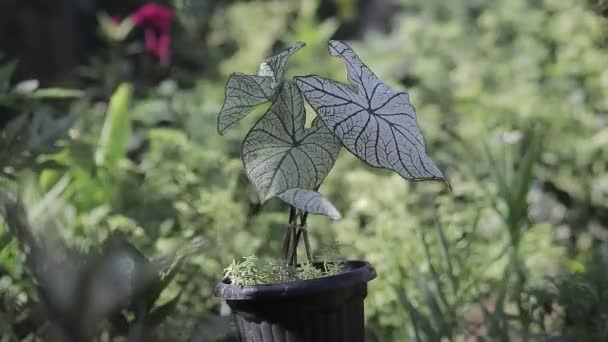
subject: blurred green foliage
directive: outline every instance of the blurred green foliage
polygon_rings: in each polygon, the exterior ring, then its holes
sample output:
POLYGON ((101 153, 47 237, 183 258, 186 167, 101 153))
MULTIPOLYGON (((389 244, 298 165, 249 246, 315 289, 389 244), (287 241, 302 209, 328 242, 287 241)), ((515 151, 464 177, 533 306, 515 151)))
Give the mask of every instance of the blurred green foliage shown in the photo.
MULTIPOLYGON (((608 24, 605 0, 398 1, 388 34, 371 31, 362 36, 350 37, 339 29, 363 14, 357 1, 172 1, 179 21, 173 29, 174 63, 164 70, 143 54, 137 31, 122 45, 111 45, 81 68, 81 92, 43 91, 33 84, 10 85, 10 63, 0 67, 0 186, 22 199, 34 233, 46 240, 60 238, 70 248, 83 251, 96 250, 117 233, 148 257, 187 254, 158 302, 165 303, 179 297, 160 327, 159 340, 226 340, 231 333, 230 325, 218 317, 227 311, 211 292, 231 261, 253 253, 261 258, 279 256, 287 209, 276 200, 261 208, 239 160, 240 142, 256 116, 255 112, 222 138, 216 134, 215 117, 222 104, 225 75, 237 70, 254 71, 257 62, 277 48, 301 40, 309 45, 294 57, 288 75, 315 74, 345 80, 343 65, 326 54, 326 41, 340 34, 353 39, 354 49, 383 80, 398 88, 408 89, 431 154, 448 176, 454 192, 432 183, 407 183, 394 174, 366 167, 344 152, 321 190, 340 210, 345 218, 335 223, 316 217, 308 219, 314 250, 320 251, 338 241, 346 258, 370 260, 379 275, 371 284, 366 305, 368 341, 511 340, 605 340, 608 321, 605 268, 608 243, 608 24), (48 93, 78 98, 49 99, 48 93)), ((31 340, 45 332, 18 328, 31 304, 38 301, 33 274, 6 223, 0 223, 0 334, 10 340, 31 340)))

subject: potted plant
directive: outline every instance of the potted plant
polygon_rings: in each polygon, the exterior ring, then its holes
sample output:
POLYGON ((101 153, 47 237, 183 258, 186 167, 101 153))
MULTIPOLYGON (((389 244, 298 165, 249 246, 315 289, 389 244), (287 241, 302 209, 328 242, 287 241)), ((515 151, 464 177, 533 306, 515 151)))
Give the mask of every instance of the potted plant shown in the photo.
POLYGON ((226 300, 235 317, 241 341, 264 341, 356 342, 364 340, 363 302, 367 292, 367 283, 377 275, 368 262, 351 260, 339 262, 313 260, 307 229, 307 215, 312 214, 326 215, 331 219, 339 219, 341 215, 331 202, 317 192, 322 182, 332 168, 342 147, 371 166, 393 170, 407 180, 445 180, 441 171, 427 155, 422 135, 418 127, 414 108, 407 93, 393 90, 380 80, 358 57, 348 44, 338 41, 329 41, 329 54, 343 59, 346 65, 349 85, 314 75, 296 77, 292 81, 283 78, 288 58, 306 44, 300 42, 262 62, 256 75, 237 73, 231 75, 226 85, 225 102, 218 116, 218 130, 221 135, 259 104, 271 102, 269 109, 254 125, 243 140, 241 153, 246 174, 255 187, 262 203, 276 196, 290 206, 283 247, 282 263, 264 264, 252 257, 228 267, 224 278, 216 288, 216 296, 226 300), (306 127, 305 99, 317 114, 310 127, 306 127), (300 241, 304 242, 308 262, 298 264, 297 252, 300 241))

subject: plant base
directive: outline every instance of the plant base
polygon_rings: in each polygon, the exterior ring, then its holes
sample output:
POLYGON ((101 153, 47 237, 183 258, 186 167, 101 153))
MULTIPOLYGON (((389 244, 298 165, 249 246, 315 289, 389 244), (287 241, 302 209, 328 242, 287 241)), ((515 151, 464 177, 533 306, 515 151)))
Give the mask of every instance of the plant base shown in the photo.
POLYGON ((226 300, 234 315, 241 342, 364 342, 364 300, 367 294, 367 282, 376 277, 375 271, 369 263, 361 261, 346 261, 344 272, 337 275, 308 280, 277 284, 242 287, 232 286, 227 279, 219 283, 215 291, 216 296, 226 300))

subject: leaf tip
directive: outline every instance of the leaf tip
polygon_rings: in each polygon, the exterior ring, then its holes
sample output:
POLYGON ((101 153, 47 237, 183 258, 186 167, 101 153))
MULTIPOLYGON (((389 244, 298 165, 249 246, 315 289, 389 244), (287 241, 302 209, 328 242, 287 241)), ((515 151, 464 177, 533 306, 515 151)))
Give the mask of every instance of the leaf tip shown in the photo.
POLYGON ((335 221, 342 219, 342 215, 341 214, 338 210, 334 208, 334 210, 330 211, 327 216, 332 220, 335 221))
POLYGON ((351 49, 350 45, 342 41, 338 40, 329 40, 328 44, 329 54, 332 56, 337 56, 344 53, 344 51, 348 49, 350 50, 351 49))
POLYGON ((258 191, 258 196, 260 201, 260 205, 261 205, 265 204, 268 200, 274 197, 271 193, 266 191, 264 193, 262 189, 262 191, 258 191))
POLYGON ((218 117, 217 131, 220 136, 222 136, 224 135, 227 128, 219 122, 219 118, 218 117))
POLYGON ((297 42, 293 44, 292 48, 291 48, 293 52, 295 52, 300 49, 306 46, 306 43, 302 41, 297 41, 297 42))
POLYGON ((444 184, 445 184, 447 188, 450 193, 453 193, 453 188, 450 182, 444 177, 442 180, 444 184))

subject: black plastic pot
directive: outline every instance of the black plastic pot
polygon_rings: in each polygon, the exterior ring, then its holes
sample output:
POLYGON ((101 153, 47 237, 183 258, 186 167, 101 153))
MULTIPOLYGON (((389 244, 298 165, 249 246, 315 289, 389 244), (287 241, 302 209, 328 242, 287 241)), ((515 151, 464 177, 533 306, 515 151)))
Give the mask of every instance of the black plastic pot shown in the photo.
POLYGON ((230 284, 228 279, 220 282, 215 290, 215 295, 225 300, 232 310, 237 326, 241 342, 364 342, 364 300, 367 294, 367 283, 376 277, 375 271, 369 263, 362 261, 345 261, 345 272, 336 275, 310 280, 276 284, 245 287, 237 287, 230 284))

